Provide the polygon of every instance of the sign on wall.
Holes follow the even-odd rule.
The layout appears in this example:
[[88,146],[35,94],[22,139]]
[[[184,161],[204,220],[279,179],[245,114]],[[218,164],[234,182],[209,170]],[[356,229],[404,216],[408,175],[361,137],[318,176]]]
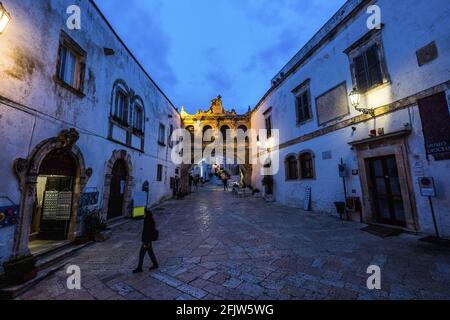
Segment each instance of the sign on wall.
[[420,186],[421,195],[425,197],[436,197],[436,192],[435,188],[434,179],[430,177],[422,177],[420,178],[419,179],[419,188]]
[[428,155],[432,155],[437,161],[450,159],[450,116],[446,93],[444,92],[419,100],[418,102],[425,142],[426,151]]
[[316,98],[316,104],[318,119],[318,124],[323,125],[343,117],[350,113],[349,109],[347,88],[346,86],[346,82],[344,82],[333,88],[327,92]]

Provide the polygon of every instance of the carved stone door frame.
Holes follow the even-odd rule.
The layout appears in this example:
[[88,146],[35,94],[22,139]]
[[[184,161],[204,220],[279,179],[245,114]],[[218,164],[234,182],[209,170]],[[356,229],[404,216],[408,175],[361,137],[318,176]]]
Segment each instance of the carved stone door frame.
[[45,140],[35,147],[30,156],[26,159],[19,158],[14,161],[14,168],[19,184],[19,188],[21,192],[20,206],[18,222],[15,230],[12,256],[12,260],[18,260],[30,256],[29,243],[30,231],[36,195],[37,181],[40,167],[43,161],[48,154],[54,151],[64,149],[69,152],[76,164],[76,169],[74,179],[71,217],[68,235],[68,240],[74,240],[76,236],[77,224],[78,201],[81,193],[92,174],[92,169],[86,169],[84,159],[80,149],[75,144],[79,138],[78,132],[74,129],[63,131],[56,137]]
[[362,203],[363,217],[364,223],[377,223],[375,217],[372,195],[369,184],[370,178],[369,179],[370,171],[367,160],[374,158],[389,156],[395,156],[397,166],[406,221],[406,228],[415,231],[419,230],[413,186],[408,158],[406,140],[411,132],[409,129],[386,135],[354,142],[350,143],[353,147],[357,154],[358,163],[360,175],[360,180],[363,196]]

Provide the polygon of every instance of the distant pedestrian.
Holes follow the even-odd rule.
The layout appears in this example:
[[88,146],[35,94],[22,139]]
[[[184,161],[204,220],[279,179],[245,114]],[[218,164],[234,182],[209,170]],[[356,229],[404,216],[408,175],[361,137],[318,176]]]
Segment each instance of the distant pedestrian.
[[229,191],[228,178],[229,177],[225,174],[223,174],[222,179],[222,180],[224,187],[224,191]]
[[159,234],[158,230],[156,229],[156,225],[153,216],[152,212],[146,208],[145,213],[143,230],[141,239],[142,241],[142,245],[139,256],[139,263],[137,268],[132,273],[141,273],[142,271],[143,263],[147,252],[153,264],[150,270],[154,270],[159,268],[158,262],[153,249],[152,242],[158,240]]
[[191,194],[192,190],[192,187],[194,182],[194,178],[192,174],[189,176],[189,191]]
[[194,185],[195,191],[198,191],[200,180],[200,176],[198,175],[197,174],[194,178]]

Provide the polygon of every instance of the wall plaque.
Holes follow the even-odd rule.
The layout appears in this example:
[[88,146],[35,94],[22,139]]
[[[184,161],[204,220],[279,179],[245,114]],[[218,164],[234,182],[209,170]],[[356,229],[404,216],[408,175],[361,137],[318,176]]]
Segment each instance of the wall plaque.
[[318,118],[318,122],[319,126],[341,118],[349,114],[350,113],[349,108],[348,95],[347,91],[346,82],[344,82],[333,88],[327,92],[316,98],[316,105]]

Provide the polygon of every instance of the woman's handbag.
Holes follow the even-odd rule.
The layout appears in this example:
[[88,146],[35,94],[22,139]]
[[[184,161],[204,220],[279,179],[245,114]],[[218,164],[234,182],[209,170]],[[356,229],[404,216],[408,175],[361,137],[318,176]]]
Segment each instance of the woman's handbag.
[[152,235],[152,237],[151,241],[158,241],[159,239],[159,231],[156,229],[155,229]]

